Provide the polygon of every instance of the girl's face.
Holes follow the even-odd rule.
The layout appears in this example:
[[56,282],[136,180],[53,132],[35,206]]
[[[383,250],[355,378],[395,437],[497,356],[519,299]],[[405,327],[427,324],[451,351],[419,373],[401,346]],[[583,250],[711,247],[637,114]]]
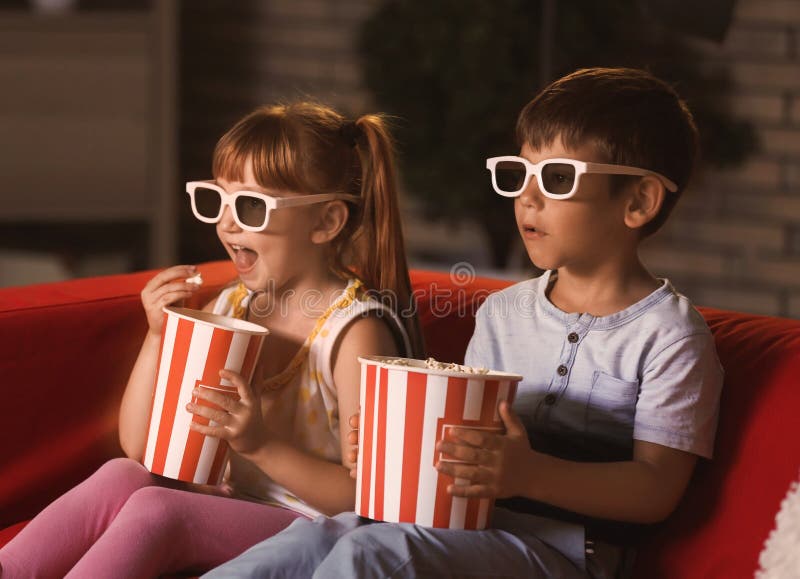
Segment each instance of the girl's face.
[[[282,288],[308,271],[311,264],[318,263],[321,249],[310,240],[314,219],[314,205],[309,206],[281,208],[272,211],[266,229],[260,232],[249,232],[240,228],[233,218],[230,207],[226,207],[216,227],[217,234],[223,246],[231,258],[241,279],[249,290]],[[216,179],[217,183],[228,193],[245,190],[258,192],[278,197],[289,196],[293,194],[264,188],[256,182],[251,166],[248,164],[241,182]]]
[[[548,199],[539,191],[537,179],[532,178],[526,189],[515,200],[515,214],[518,228],[531,261],[541,269],[573,268],[577,271],[590,271],[618,257],[629,242],[626,236],[629,232],[623,220],[626,195],[611,196],[609,175],[600,174],[586,174],[581,177],[578,190],[572,198],[561,200]],[[584,146],[574,150],[565,148],[558,138],[550,147],[534,150],[528,144],[522,147],[520,155],[533,163],[552,158],[568,158],[588,162],[608,162],[599,156],[592,146]]]

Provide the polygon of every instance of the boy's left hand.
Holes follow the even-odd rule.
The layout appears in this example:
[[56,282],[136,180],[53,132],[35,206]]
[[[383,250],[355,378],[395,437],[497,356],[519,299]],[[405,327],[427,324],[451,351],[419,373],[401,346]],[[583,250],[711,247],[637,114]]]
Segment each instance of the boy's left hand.
[[465,428],[452,427],[448,440],[439,441],[436,449],[451,458],[465,461],[465,463],[457,463],[441,461],[435,466],[439,472],[469,481],[467,484],[452,484],[448,486],[448,493],[454,496],[473,498],[504,498],[521,494],[524,483],[520,467],[533,459],[532,452],[524,425],[504,400],[499,407],[499,414],[506,428],[506,434]]
[[254,452],[264,445],[269,437],[262,414],[261,399],[251,384],[248,384],[240,374],[227,370],[221,370],[220,376],[236,386],[239,398],[207,388],[197,387],[192,395],[219,406],[219,409],[189,402],[186,409],[198,416],[207,418],[215,422],[215,426],[201,424],[193,421],[189,428],[205,435],[212,436],[228,441],[232,449],[245,457]]

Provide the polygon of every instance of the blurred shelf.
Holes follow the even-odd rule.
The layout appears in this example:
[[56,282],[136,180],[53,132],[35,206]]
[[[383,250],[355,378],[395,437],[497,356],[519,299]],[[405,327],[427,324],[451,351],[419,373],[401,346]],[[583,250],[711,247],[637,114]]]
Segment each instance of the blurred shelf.
[[[81,11],[42,14],[31,10],[0,10],[0,127],[0,203],[0,227],[47,223],[71,225],[102,224],[144,223],[145,239],[126,239],[132,253],[147,246],[147,265],[156,266],[174,262],[177,246],[175,207],[179,195],[176,179],[176,17],[176,0],[146,2],[147,10]],[[53,239],[56,252],[70,239]]]

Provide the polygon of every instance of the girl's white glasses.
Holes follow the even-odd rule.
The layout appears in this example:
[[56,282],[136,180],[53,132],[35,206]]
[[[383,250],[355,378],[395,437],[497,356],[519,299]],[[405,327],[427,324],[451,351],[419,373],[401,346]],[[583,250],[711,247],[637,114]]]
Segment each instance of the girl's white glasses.
[[589,173],[646,176],[652,176],[660,180],[668,191],[677,192],[677,185],[665,176],[653,171],[629,166],[594,163],[561,158],[547,159],[534,164],[524,158],[516,156],[501,156],[486,159],[486,167],[491,173],[494,190],[500,195],[508,197],[517,197],[526,189],[532,175],[536,176],[540,191],[548,198],[561,200],[570,198],[576,193],[582,174]]
[[186,192],[190,195],[192,211],[197,219],[206,223],[217,223],[221,219],[225,206],[230,207],[234,219],[238,226],[247,231],[254,232],[264,231],[268,224],[271,211],[278,208],[308,205],[336,200],[343,200],[357,203],[361,200],[358,196],[341,193],[334,193],[285,197],[276,197],[253,191],[238,191],[229,194],[213,181],[194,181],[186,183]]

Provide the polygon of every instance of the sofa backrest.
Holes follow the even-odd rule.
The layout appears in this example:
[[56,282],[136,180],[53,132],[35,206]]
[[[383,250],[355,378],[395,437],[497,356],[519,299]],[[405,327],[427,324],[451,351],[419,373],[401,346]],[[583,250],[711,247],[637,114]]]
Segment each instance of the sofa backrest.
[[771,529],[782,499],[800,471],[800,433],[798,427],[800,408],[800,321],[700,308],[714,335],[719,358],[726,371],[713,461],[700,460],[687,493],[676,511],[645,545],[640,553],[637,577],[666,578],[728,579],[742,577],[752,578],[758,564],[758,556]]
[[[0,290],[0,372],[6,415],[0,426],[0,527],[29,517],[111,457],[121,455],[115,429],[120,398],[146,328],[139,293],[154,271]],[[700,308],[714,334],[726,376],[714,461],[700,460],[692,484],[676,512],[644,544],[638,561],[637,576],[651,578],[712,578],[753,577],[758,554],[773,524],[781,500],[800,467],[800,437],[797,433],[796,415],[800,409],[800,321]],[[509,282],[481,278],[461,280],[444,273],[414,271],[412,281],[429,354],[441,360],[461,362],[474,326],[474,313],[487,294],[507,286]],[[199,265],[205,282],[199,298],[190,306],[199,307],[235,276],[227,261]]]

